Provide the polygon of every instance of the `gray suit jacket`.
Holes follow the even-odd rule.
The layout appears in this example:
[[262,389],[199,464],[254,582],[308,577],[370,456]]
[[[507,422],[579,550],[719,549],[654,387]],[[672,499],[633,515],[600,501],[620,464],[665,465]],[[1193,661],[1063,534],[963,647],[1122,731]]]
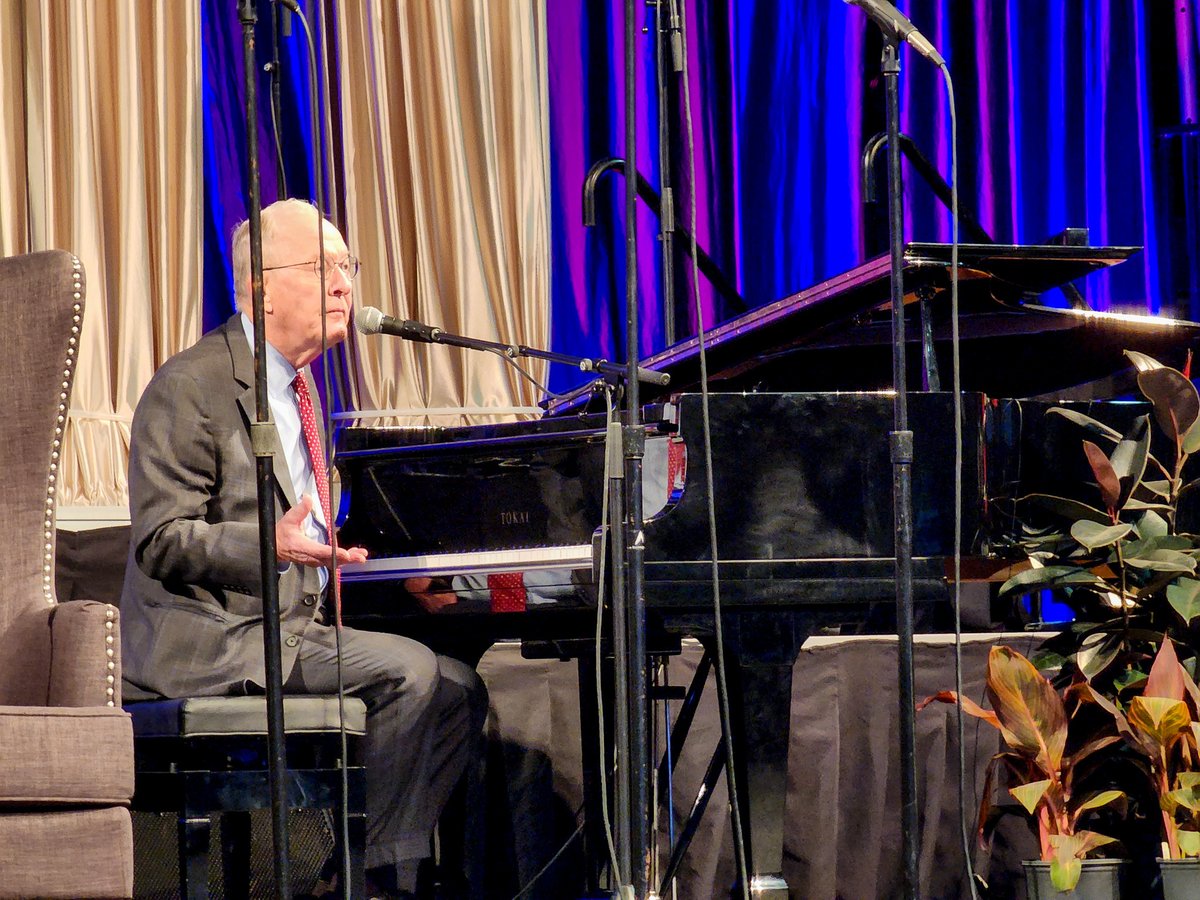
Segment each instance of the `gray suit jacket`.
[[[265,685],[255,464],[248,429],[254,418],[253,360],[237,313],[190,348],[172,358],[155,373],[137,406],[132,425],[129,481],[131,538],[121,605],[123,671],[127,684],[163,696],[214,695],[252,691]],[[315,625],[320,607],[319,570],[291,564],[278,578],[284,679],[292,669],[306,631]],[[283,454],[275,454],[276,518],[297,501]]]

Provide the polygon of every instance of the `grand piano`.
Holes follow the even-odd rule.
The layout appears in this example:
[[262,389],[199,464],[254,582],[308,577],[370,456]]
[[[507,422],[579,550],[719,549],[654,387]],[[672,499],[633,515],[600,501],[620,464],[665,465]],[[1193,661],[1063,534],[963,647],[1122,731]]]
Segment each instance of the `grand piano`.
[[[887,437],[892,420],[887,258],[881,257],[805,291],[751,311],[706,332],[711,394],[712,464],[723,616],[748,868],[756,897],[786,898],[781,858],[792,667],[804,639],[818,630],[851,629],[889,609],[894,596],[891,473]],[[367,547],[371,560],[342,570],[343,612],[347,625],[408,633],[434,644],[471,634],[481,643],[516,637],[565,656],[588,657],[575,643],[593,632],[608,427],[592,386],[551,402],[542,420],[471,427],[347,427],[339,434],[336,461],[342,485],[341,541]],[[1086,482],[1086,461],[1069,421],[1042,414],[1060,394],[1118,427],[1137,413],[1137,405],[1097,399],[1125,391],[1123,349],[1135,349],[1181,368],[1200,335],[1198,325],[1150,317],[1112,315],[1043,305],[1044,292],[1126,259],[1137,247],[963,245],[960,254],[963,440],[961,544],[970,561],[995,560],[1011,542],[1016,528],[1010,501],[1021,494]],[[685,635],[713,644],[712,584],[697,342],[693,337],[642,362],[672,377],[666,388],[645,387],[645,590],[650,648],[663,648]],[[935,623],[949,596],[947,572],[954,542],[954,397],[940,388],[949,381],[949,247],[911,243],[904,254],[911,383],[927,388],[910,397],[910,423],[914,436],[914,603]]]

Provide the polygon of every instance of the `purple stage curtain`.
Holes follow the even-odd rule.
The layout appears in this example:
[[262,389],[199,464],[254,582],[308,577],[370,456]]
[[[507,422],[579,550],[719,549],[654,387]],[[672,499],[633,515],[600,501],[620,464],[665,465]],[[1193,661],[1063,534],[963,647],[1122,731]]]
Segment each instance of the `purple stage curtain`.
[[[1038,242],[1068,227],[1088,227],[1093,245],[1145,245],[1145,253],[1083,286],[1092,306],[1157,310],[1162,301],[1153,145],[1155,121],[1149,69],[1151,52],[1174,54],[1174,35],[1160,33],[1152,43],[1143,0],[914,0],[899,5],[941,49],[956,80],[962,199],[998,242]],[[821,0],[697,0],[681,3],[686,19],[696,165],[697,235],[752,307],[774,300],[844,271],[885,247],[878,221],[862,212],[859,157],[865,139],[884,128],[878,35],[859,9]],[[623,3],[618,0],[556,0],[548,3],[553,225],[552,345],[559,351],[624,360],[624,195],[620,177],[608,176],[597,195],[598,226],[584,229],[581,214],[583,175],[596,159],[624,155]],[[907,48],[901,52],[902,129],[949,177],[949,114],[941,75]],[[638,212],[640,329],[637,351],[642,357],[665,347],[655,218]],[[659,184],[654,42],[639,26],[653,23],[653,7],[638,19],[638,168],[654,186]],[[949,214],[906,166],[906,239],[949,240]],[[677,134],[673,177],[685,227],[690,206],[680,88],[667,113]],[[737,313],[741,309],[706,289],[702,293],[706,327]],[[696,324],[685,282],[676,301],[681,335],[694,331]],[[551,385],[561,388],[581,380],[577,372],[555,371]]]

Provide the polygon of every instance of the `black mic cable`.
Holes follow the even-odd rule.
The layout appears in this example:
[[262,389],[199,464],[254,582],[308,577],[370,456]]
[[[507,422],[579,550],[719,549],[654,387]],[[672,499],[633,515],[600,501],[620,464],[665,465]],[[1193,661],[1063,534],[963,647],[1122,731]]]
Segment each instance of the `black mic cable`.
[[963,415],[960,352],[959,313],[959,206],[957,116],[952,77],[946,64],[942,62],[939,66],[946,84],[951,126],[951,271],[950,276],[951,300],[952,389],[954,398],[955,480],[955,524],[953,570],[953,598],[955,649],[955,688],[960,700],[956,707],[956,733],[958,745],[960,833],[965,866],[971,897],[978,900],[978,896],[965,799],[966,775],[965,723],[962,705],[963,687],[961,600],[962,518],[963,508]]
[[697,342],[699,351],[701,404],[708,533],[710,551],[715,654],[716,661],[715,672],[719,718],[726,759],[725,772],[728,791],[736,870],[742,900],[751,900],[751,888],[747,860],[733,742],[732,717],[729,698],[721,593],[720,563],[714,491],[709,381],[703,312],[699,286],[697,243],[697,211],[694,126],[691,112],[690,67],[686,65],[688,42],[687,21],[681,21],[680,35],[685,63],[682,79],[690,186],[689,228],[691,239],[692,290],[697,322]]
[[[322,151],[320,109],[316,43],[307,19],[296,0],[275,0],[297,16],[304,30],[309,50],[309,69],[311,82],[310,105],[315,204],[317,211],[318,272],[321,286],[321,336],[322,380],[326,395],[322,413],[325,424],[325,469],[321,472],[314,471],[314,477],[326,479],[328,493],[332,501],[332,424],[328,405],[333,395],[328,358],[330,349],[327,331],[327,295],[328,275],[324,243],[324,163]],[[340,879],[339,892],[344,900],[350,900],[349,807],[350,794],[348,780],[348,736],[346,727],[341,598],[338,579],[336,521],[328,521],[326,527],[330,550],[330,564],[327,572],[326,597],[332,599],[334,625],[340,754],[339,762],[341,799],[340,832],[341,858],[339,869],[346,876]],[[337,520],[331,501],[329,519]]]

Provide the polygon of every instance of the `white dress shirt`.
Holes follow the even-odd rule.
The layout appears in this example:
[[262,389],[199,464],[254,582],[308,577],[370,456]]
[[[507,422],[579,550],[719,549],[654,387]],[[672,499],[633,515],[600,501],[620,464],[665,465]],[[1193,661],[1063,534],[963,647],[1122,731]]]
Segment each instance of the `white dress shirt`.
[[[281,447],[297,499],[306,494],[313,498],[313,508],[303,525],[306,535],[320,543],[328,543],[328,532],[316,485],[315,477],[301,423],[297,396],[291,384],[298,373],[268,340],[266,344],[266,364],[269,408],[277,430]],[[252,321],[243,312],[241,321],[252,355],[254,351],[254,330]],[[328,577],[326,569],[321,570],[321,583],[323,588]]]

